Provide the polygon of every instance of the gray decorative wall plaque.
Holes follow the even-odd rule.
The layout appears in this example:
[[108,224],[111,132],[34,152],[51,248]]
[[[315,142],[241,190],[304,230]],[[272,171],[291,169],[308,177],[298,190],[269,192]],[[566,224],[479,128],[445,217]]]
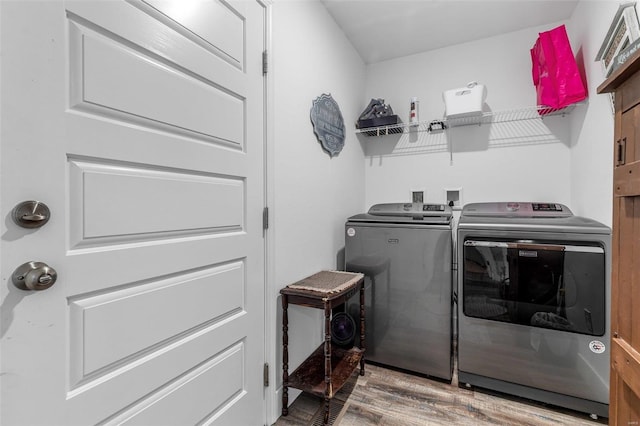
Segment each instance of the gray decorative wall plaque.
[[314,100],[312,106],[310,115],[315,134],[325,150],[329,153],[331,157],[338,154],[342,149],[344,145],[345,134],[343,117],[337,104],[330,94],[323,94]]

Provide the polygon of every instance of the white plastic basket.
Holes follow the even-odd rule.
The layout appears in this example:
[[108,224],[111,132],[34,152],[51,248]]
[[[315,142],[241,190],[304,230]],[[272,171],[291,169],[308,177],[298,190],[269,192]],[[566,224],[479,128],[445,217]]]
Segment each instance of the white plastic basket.
[[465,87],[449,90],[443,92],[443,99],[445,103],[445,118],[449,119],[478,116],[482,116],[482,107],[487,95],[487,91],[485,86],[476,82],[470,82]]

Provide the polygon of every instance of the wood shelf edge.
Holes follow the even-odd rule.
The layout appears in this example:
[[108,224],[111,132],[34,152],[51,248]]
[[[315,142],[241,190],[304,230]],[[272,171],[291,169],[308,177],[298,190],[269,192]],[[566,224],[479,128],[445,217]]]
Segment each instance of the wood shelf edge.
[[640,70],[640,50],[639,50],[621,66],[610,75],[597,89],[598,94],[613,92],[632,75]]
[[[323,398],[326,396],[326,388],[324,370],[324,342],[309,356],[302,363],[289,377],[286,386],[301,390]],[[332,372],[331,379],[332,391],[328,398],[332,398],[343,386],[357,367],[365,352],[357,347],[346,349],[334,346],[332,349]]]

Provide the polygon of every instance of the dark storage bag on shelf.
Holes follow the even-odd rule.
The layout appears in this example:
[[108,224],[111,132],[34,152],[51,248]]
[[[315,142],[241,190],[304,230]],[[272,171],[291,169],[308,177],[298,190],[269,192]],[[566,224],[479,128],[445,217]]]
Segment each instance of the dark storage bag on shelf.
[[394,125],[398,123],[398,116],[394,115],[392,107],[384,103],[384,99],[379,98],[377,99],[373,98],[359,117],[356,123],[356,128],[361,129],[366,128],[390,125]]

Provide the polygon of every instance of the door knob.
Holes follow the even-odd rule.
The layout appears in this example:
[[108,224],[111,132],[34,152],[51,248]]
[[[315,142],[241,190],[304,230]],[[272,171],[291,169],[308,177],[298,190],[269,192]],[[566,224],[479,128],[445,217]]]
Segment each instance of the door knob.
[[50,217],[50,211],[47,205],[41,202],[32,200],[30,201],[25,201],[20,203],[14,207],[12,216],[15,223],[24,228],[38,228],[47,223]]
[[22,290],[31,290],[38,291],[47,289],[55,283],[57,278],[57,272],[46,264],[41,262],[30,261],[18,267],[14,272],[12,276],[13,285]]

